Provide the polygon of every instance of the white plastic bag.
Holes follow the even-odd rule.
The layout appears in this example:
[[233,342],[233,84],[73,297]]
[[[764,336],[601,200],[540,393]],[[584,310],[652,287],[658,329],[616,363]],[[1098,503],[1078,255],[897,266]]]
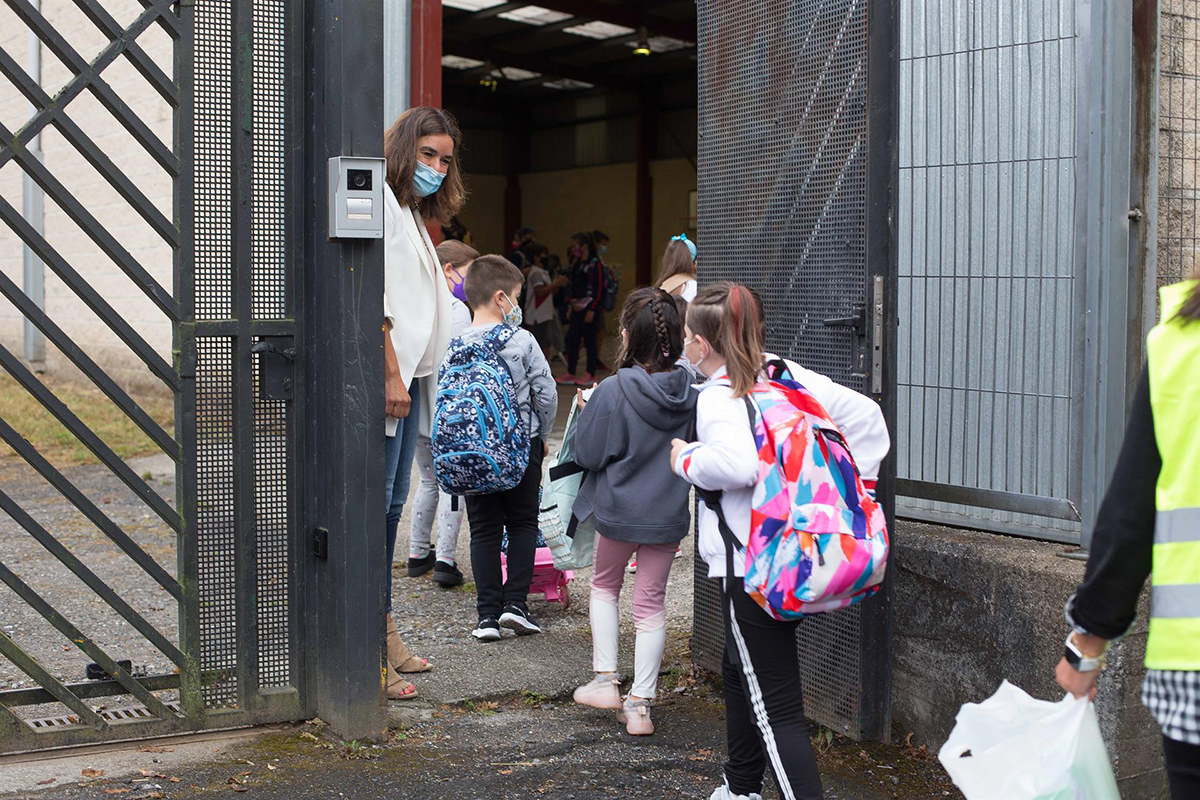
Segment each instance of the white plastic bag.
[[1035,699],[1005,680],[994,695],[981,703],[963,705],[956,718],[956,726],[939,753],[939,760],[968,800],[1121,800],[1104,746],[1094,708],[1086,698],[1076,699],[1069,695],[1057,703]]

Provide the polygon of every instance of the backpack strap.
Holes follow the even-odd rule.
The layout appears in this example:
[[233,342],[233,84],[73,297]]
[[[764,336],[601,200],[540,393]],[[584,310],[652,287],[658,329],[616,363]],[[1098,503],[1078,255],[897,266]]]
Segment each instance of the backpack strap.
[[684,273],[679,273],[668,278],[663,281],[659,288],[668,294],[673,295],[678,295],[689,280],[694,280],[693,276],[688,275]]
[[518,329],[514,326],[502,323],[493,327],[482,341],[498,353],[510,339],[514,336]]

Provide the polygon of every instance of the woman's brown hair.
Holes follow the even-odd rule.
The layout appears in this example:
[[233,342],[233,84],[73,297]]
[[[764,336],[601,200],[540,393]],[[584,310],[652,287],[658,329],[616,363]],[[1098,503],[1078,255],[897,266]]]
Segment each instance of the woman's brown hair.
[[621,312],[621,327],[626,333],[617,359],[619,368],[628,368],[636,365],[641,366],[648,372],[667,372],[674,368],[682,353],[683,345],[683,324],[673,298],[661,289],[647,287],[634,290],[628,295]]
[[687,325],[693,335],[702,336],[726,362],[726,368],[735,398],[748,395],[762,371],[763,360],[758,306],[748,288],[743,285],[729,282],[718,282],[700,289],[687,310]]
[[472,247],[458,240],[449,239],[442,242],[436,246],[436,251],[440,264],[450,263],[456,269],[460,269],[467,264],[479,258],[479,252]]
[[[459,164],[459,152],[461,148],[461,133],[453,115],[440,109],[424,106],[412,108],[401,114],[384,135],[384,154],[387,164],[386,179],[402,208],[416,206],[424,221],[447,225],[466,201],[466,192]],[[413,183],[418,157],[418,143],[423,137],[447,134],[454,143],[455,156],[451,161],[441,186],[435,193],[423,198],[417,196]]]
[[662,255],[660,272],[656,281],[655,285],[661,287],[668,278],[680,274],[685,274],[694,278],[697,274],[696,267],[690,251],[684,241],[676,239],[669,242]]

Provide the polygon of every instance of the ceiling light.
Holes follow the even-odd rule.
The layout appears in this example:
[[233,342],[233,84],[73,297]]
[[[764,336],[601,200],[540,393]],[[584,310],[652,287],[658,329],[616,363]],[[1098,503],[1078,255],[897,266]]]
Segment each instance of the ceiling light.
[[649,42],[646,27],[641,27],[638,33],[638,41],[636,46],[633,51],[634,54],[640,56],[650,56],[652,51]]
[[495,74],[497,72],[490,61],[485,64],[484,72],[479,81],[479,86],[495,91],[499,84]]

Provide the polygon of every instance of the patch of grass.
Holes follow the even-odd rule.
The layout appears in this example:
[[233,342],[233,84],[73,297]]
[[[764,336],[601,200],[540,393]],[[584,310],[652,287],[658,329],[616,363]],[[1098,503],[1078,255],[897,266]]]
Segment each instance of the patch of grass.
[[[56,467],[66,467],[98,462],[97,458],[60,423],[29,393],[7,374],[0,374],[0,415]],[[116,405],[90,383],[81,383],[42,376],[43,383],[90,429],[122,459],[159,453],[159,449]],[[174,429],[174,409],[172,395],[165,388],[162,392],[133,394],[134,399],[150,417],[171,434]],[[16,456],[7,445],[0,443],[0,458]]]
[[476,590],[476,586],[474,582],[464,582],[463,584],[453,589],[453,591],[469,594],[475,594]]
[[669,691],[681,686],[691,687],[697,684],[692,664],[677,664],[669,667],[660,673],[659,685],[665,690]]
[[834,731],[822,725],[816,734],[811,737],[813,748],[819,753],[824,754],[833,746],[836,735]]
[[551,698],[529,689],[523,689],[520,696],[522,703],[531,708],[539,708]]
[[476,702],[469,700],[464,700],[462,706],[468,711],[474,712],[484,716],[492,716],[498,713],[499,704],[491,701],[484,701]]

